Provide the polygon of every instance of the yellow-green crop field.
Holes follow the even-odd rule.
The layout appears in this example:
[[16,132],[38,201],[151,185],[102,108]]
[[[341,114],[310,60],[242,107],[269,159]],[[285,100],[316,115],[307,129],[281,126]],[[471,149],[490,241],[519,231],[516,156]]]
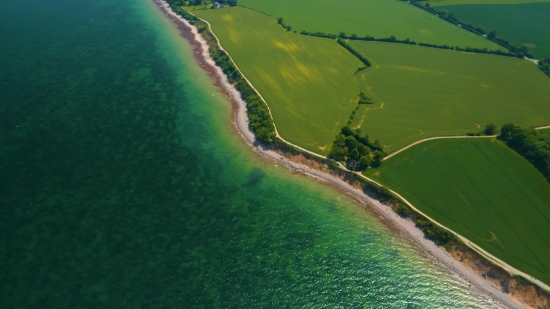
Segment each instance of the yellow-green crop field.
[[297,31],[322,32],[336,34],[343,32],[349,35],[354,33],[361,37],[367,35],[375,37],[389,37],[393,35],[399,39],[409,38],[414,41],[432,44],[467,47],[465,46],[493,49],[499,49],[498,45],[481,37],[443,20],[425,11],[404,2],[396,0],[346,0],[342,1],[324,0],[239,0],[239,4],[248,7],[258,10],[276,18],[283,17],[285,23]]
[[359,86],[353,74],[362,63],[333,40],[310,37],[285,31],[274,19],[252,10],[240,7],[223,9],[195,11],[196,15],[210,22],[213,30],[221,42],[224,49],[229,53],[241,70],[266,100],[271,110],[278,131],[284,139],[313,151],[326,154],[335,136],[346,123],[353,109],[357,106]]
[[363,114],[358,112],[355,117],[363,119],[361,127],[363,131],[380,140],[390,151],[394,151],[413,142],[427,137],[453,135],[463,135],[469,132],[479,132],[488,124],[493,123],[499,126],[509,122],[526,127],[536,127],[550,124],[550,79],[546,76],[531,62],[527,60],[486,54],[478,54],[399,44],[372,42],[354,41],[349,43],[374,63],[372,67],[359,73],[365,93],[380,103],[365,110]]
[[550,189],[550,185],[538,170],[519,155],[498,140],[487,138],[482,139],[445,139],[428,141],[414,146],[385,161],[380,168],[368,170],[365,174],[400,194],[427,215],[465,237],[508,264],[550,284]]

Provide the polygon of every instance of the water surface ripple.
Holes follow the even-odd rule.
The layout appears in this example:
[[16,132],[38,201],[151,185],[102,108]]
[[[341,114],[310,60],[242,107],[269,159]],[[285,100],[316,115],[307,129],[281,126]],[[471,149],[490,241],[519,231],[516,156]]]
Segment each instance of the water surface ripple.
[[467,285],[428,260],[347,197],[258,158],[230,132],[229,105],[194,62],[189,46],[148,0],[50,0],[0,1],[0,36],[5,43],[0,50],[0,263],[0,308],[406,308],[496,308],[490,301],[470,291]]

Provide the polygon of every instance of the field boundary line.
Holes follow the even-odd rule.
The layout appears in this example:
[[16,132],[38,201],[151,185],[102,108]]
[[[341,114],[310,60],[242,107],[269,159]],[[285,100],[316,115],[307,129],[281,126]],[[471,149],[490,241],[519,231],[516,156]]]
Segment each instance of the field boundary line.
[[[476,252],[489,261],[500,267],[512,275],[519,275],[532,282],[545,290],[550,291],[550,286],[537,279],[532,276],[518,270],[492,255],[474,243],[428,216],[415,207],[401,195],[389,188],[366,176],[361,173],[349,170],[341,163],[320,154],[308,150],[287,141],[280,136],[277,130],[276,125],[267,101],[263,98],[259,92],[242,72],[230,55],[222,46],[218,38],[213,31],[209,22],[197,16],[189,11],[186,11],[207,24],[210,31],[216,40],[219,48],[225,52],[233,64],[242,76],[257,94],[267,107],[274,126],[274,130],[277,138],[290,146],[319,158],[327,160],[336,164],[341,169],[345,171],[356,175],[361,178],[388,190],[395,196],[401,200],[415,211],[425,217],[433,223],[442,228],[448,231],[457,237],[468,247]],[[427,138],[413,143],[399,150],[384,158],[384,160],[417,144],[430,140],[441,139],[464,138],[492,138],[497,136],[495,134],[490,136],[442,136]],[[536,130],[550,128],[550,126],[544,126],[535,128]]]
[[[474,136],[462,135],[458,135],[456,136],[438,136],[426,138],[419,140],[408,145],[392,153],[385,157],[384,157],[382,161],[384,161],[416,145],[427,141],[441,139],[452,139],[473,138],[495,138],[499,135]],[[536,130],[550,129],[550,125],[548,126],[543,126],[532,128]]]
[[468,247],[482,256],[482,257],[506,271],[513,276],[521,276],[539,286],[547,291],[550,291],[550,286],[528,274],[521,271],[509,265],[505,262],[494,256],[477,245],[465,237],[455,232],[449,228],[441,224],[418,209],[402,196],[391,189],[382,185],[374,180],[367,177],[360,173],[347,170],[342,164],[338,162],[341,168],[377,185],[385,188],[391,192],[392,194],[400,199],[415,211],[423,216],[439,227],[443,228],[457,237]]
[[257,90],[246,76],[240,69],[230,55],[222,46],[220,41],[212,29],[211,24],[207,21],[197,16],[189,11],[186,11],[207,24],[210,31],[216,40],[219,48],[226,53],[229,58],[237,70],[254,91],[255,91],[266,106],[273,123],[275,133],[276,137],[285,143],[300,150],[317,157],[324,159],[328,159],[327,157],[312,151],[303,148],[297,145],[287,141],[279,135],[274,118],[270,109],[269,105],[258,90]]

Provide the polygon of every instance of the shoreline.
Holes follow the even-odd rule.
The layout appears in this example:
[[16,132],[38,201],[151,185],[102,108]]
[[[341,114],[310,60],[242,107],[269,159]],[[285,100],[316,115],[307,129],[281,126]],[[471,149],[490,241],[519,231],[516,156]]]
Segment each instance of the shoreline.
[[283,165],[293,171],[313,178],[322,183],[326,184],[351,196],[362,204],[366,210],[366,205],[372,206],[368,208],[386,225],[418,246],[420,253],[428,257],[435,263],[447,270],[450,274],[457,275],[463,282],[467,282],[473,291],[480,294],[484,297],[492,300],[505,308],[530,308],[519,303],[508,293],[502,292],[489,281],[451,256],[444,248],[436,246],[432,241],[425,238],[423,232],[415,226],[413,222],[401,217],[394,212],[392,208],[379,202],[336,176],[314,169],[302,164],[294,162],[273,150],[263,148],[255,143],[254,134],[248,129],[248,119],[246,111],[246,103],[242,100],[238,91],[230,84],[220,68],[216,66],[209,54],[207,43],[198,32],[195,27],[172,11],[169,5],[164,0],[152,0],[159,8],[176,26],[180,31],[180,35],[190,43],[193,49],[193,56],[199,65],[213,81],[214,85],[220,89],[221,93],[228,96],[233,108],[231,121],[237,134],[241,135],[244,141],[255,152],[262,157]]

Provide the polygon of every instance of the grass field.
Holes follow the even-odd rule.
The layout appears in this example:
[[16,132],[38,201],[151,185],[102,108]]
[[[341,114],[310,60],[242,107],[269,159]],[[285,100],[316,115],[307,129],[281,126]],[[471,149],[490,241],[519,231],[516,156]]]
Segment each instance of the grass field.
[[293,30],[313,32],[321,32],[337,34],[343,32],[349,35],[355,33],[361,37],[368,35],[376,37],[389,37],[393,35],[400,39],[409,38],[418,42],[455,46],[458,45],[464,47],[468,46],[492,49],[498,49],[497,45],[483,38],[444,21],[424,11],[406,3],[396,0],[346,0],[342,1],[322,0],[280,0],[276,1],[270,0],[239,0],[239,4],[268,14],[276,18],[283,17],[285,24],[292,26]]
[[366,175],[396,191],[427,215],[465,237],[512,266],[550,284],[550,219],[550,185],[532,165],[500,141],[489,139],[456,139],[434,140],[419,144],[385,161],[380,168],[367,170]]
[[474,4],[512,4],[533,3],[550,2],[550,0],[432,0],[428,1],[424,1],[423,3],[430,3],[431,6],[441,6],[451,5]]
[[355,121],[365,115],[361,128],[375,138],[380,139],[389,151],[394,151],[415,141],[426,137],[465,134],[469,132],[479,132],[489,123],[500,125],[510,122],[527,127],[550,125],[550,79],[546,76],[532,63],[526,60],[501,56],[467,53],[408,45],[387,43],[354,41],[350,43],[373,62],[372,67],[360,73],[363,91],[378,103],[370,106],[363,114],[357,112]]
[[272,112],[277,128],[282,137],[291,142],[318,153],[327,153],[335,135],[347,121],[352,111],[357,105],[359,90],[359,85],[354,76],[355,70],[363,64],[333,40],[310,37],[285,31],[274,19],[255,11],[240,7],[213,10],[195,11],[196,15],[210,22],[224,49],[226,49],[242,71],[267,101]]
[[479,26],[483,26],[487,31],[492,30],[496,30],[498,36],[504,38],[517,46],[528,46],[531,54],[536,57],[545,57],[550,58],[550,2],[544,3],[532,3],[508,5],[455,5],[438,7],[438,9],[445,9],[455,15],[459,20]]

